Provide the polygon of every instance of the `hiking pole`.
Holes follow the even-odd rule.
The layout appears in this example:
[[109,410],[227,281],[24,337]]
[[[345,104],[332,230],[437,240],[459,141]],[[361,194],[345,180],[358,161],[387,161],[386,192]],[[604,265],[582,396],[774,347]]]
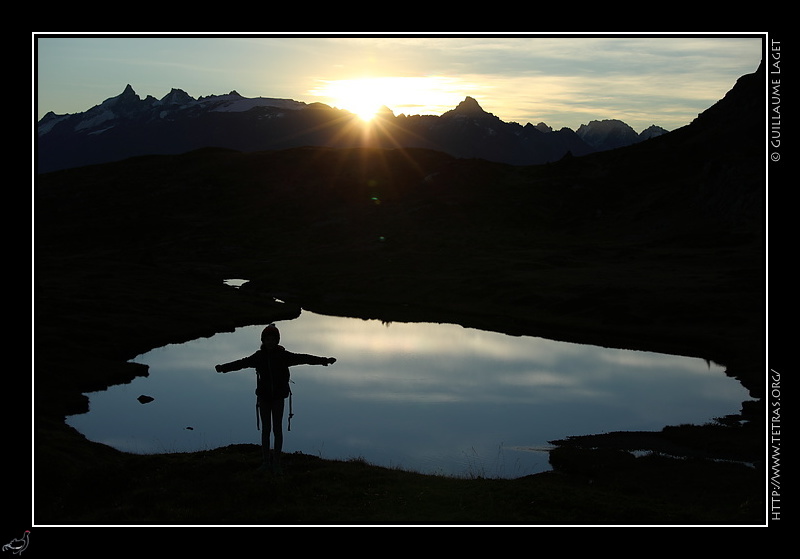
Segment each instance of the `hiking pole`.
[[292,393],[290,388],[289,393],[289,410],[287,426],[287,430],[291,432],[291,418],[293,417],[292,404]]

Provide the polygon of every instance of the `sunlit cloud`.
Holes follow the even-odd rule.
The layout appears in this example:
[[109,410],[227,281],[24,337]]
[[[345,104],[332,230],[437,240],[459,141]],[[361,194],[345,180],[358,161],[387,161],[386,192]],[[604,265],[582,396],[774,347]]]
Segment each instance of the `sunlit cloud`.
[[419,63],[434,70],[448,69],[469,83],[481,84],[482,88],[472,94],[487,111],[495,114],[503,120],[522,124],[544,122],[556,129],[566,126],[574,129],[590,120],[613,118],[624,120],[638,132],[653,123],[671,130],[688,124],[700,113],[723,96],[741,74],[755,71],[760,57],[759,39],[733,39],[709,37],[657,38],[579,38],[566,36],[551,38],[509,38],[497,37],[459,38],[387,39],[398,51],[402,45],[405,58],[415,52],[425,52],[431,63],[420,56]]
[[140,96],[162,97],[175,86],[195,97],[226,93],[234,89],[244,96],[291,98],[305,102],[321,102],[367,116],[383,104],[397,114],[440,114],[453,108],[467,96],[475,97],[484,109],[502,120],[523,124],[544,122],[557,130],[565,126],[574,129],[590,120],[621,118],[638,132],[652,123],[671,130],[689,124],[698,114],[723,97],[741,75],[755,71],[761,58],[761,36],[722,37],[714,34],[678,36],[605,36],[581,37],[562,34],[550,37],[441,34],[437,36],[376,36],[272,37],[268,36],[149,38],[52,38],[40,41],[38,51],[37,94],[40,116],[50,109],[59,114],[83,111],[122,91],[128,82]]
[[369,121],[382,106],[389,107],[395,114],[404,113],[406,109],[413,108],[413,114],[440,114],[453,108],[468,95],[481,91],[482,87],[458,77],[430,76],[406,77],[390,76],[366,77],[350,79],[337,79],[319,80],[317,84],[309,90],[308,94],[332,106],[350,111]]

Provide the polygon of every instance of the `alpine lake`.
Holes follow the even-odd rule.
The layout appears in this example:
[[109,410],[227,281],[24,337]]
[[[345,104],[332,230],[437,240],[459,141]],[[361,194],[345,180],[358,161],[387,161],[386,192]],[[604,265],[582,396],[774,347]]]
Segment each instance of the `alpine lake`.
[[[277,322],[283,346],[291,352],[337,358],[332,366],[300,365],[292,368],[291,400],[287,402],[284,420],[284,453],[298,452],[336,460],[362,459],[374,465],[455,477],[517,478],[549,470],[550,441],[575,436],[623,431],[658,430],[667,425],[704,424],[737,412],[749,393],[738,381],[726,375],[722,366],[697,358],[583,345],[525,336],[514,336],[448,324],[385,322],[304,312],[296,319]],[[68,417],[67,422],[91,440],[134,454],[195,452],[236,444],[260,444],[261,436],[256,417],[255,372],[252,368],[226,374],[215,373],[213,366],[252,354],[259,347],[262,324],[155,349],[134,359],[149,366],[149,376],[89,394],[90,412]]]

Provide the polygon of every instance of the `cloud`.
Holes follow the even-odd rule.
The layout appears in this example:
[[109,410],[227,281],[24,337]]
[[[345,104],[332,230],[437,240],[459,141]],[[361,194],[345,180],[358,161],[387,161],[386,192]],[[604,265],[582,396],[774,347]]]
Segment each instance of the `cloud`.
[[616,118],[626,121],[638,131],[654,123],[670,130],[688,124],[701,112],[723,97],[741,75],[755,71],[761,57],[761,39],[757,37],[730,38],[713,36],[663,37],[565,37],[427,37],[337,38],[328,40],[345,58],[354,51],[369,52],[371,58],[381,63],[371,70],[402,75],[403,69],[411,75],[435,75],[452,78],[454,91],[461,82],[463,96],[470,95],[478,99],[484,109],[507,121],[537,123],[543,121],[556,128],[566,126],[574,128],[593,119]]
[[414,114],[412,106],[423,113],[440,114],[468,95],[477,98],[482,107],[505,121],[536,124],[543,121],[556,129],[566,126],[574,129],[592,119],[620,118],[639,131],[652,123],[671,129],[689,124],[695,117],[725,95],[739,77],[756,70],[762,54],[762,37],[758,34],[729,37],[714,34],[646,37],[637,35],[579,37],[567,34],[550,37],[442,34],[438,36],[407,37],[394,35],[374,37],[329,36],[309,37],[240,36],[156,38],[151,37],[38,39],[37,97],[39,117],[51,109],[58,114],[83,111],[121,92],[127,82],[142,96],[164,97],[174,86],[194,96],[226,93],[233,90],[250,97],[284,97],[309,102],[320,100],[310,93],[322,81],[330,81],[368,77],[431,78],[440,80],[440,91],[453,94],[444,101],[415,100],[385,103],[397,113]]

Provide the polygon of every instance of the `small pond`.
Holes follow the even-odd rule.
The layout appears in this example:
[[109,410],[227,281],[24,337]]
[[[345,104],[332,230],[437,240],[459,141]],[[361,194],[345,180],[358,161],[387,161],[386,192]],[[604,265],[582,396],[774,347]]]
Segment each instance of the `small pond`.
[[[701,359],[573,344],[531,337],[517,337],[446,324],[393,323],[320,315],[304,311],[298,319],[278,322],[283,345],[292,352],[336,357],[338,361],[330,367],[301,365],[293,368],[291,431],[285,431],[284,452],[300,452],[328,459],[360,458],[377,465],[445,475],[513,478],[548,470],[548,440],[620,430],[659,430],[666,425],[701,424],[738,411],[749,394],[737,381],[726,376],[723,368]],[[251,326],[182,344],[155,349],[134,359],[151,367],[149,376],[90,395],[90,413],[68,417],[68,423],[92,440],[132,453],[188,452],[241,443],[261,444],[256,422],[254,370],[217,374],[213,366],[252,354],[258,347],[262,326]],[[154,399],[144,405],[136,399],[142,394]]]

